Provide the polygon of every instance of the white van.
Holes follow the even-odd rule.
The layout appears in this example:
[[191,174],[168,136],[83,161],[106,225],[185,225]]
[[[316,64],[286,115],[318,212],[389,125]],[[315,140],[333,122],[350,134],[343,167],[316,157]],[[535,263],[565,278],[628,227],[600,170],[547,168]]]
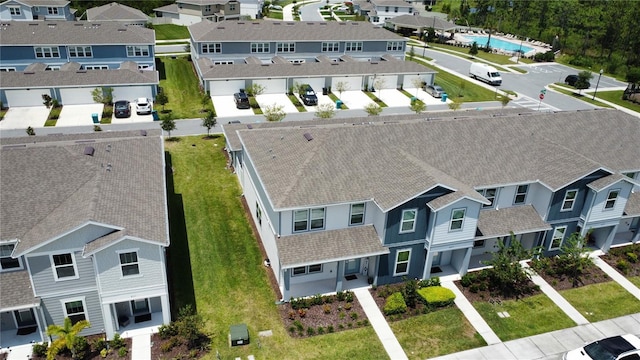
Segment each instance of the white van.
[[482,63],[472,63],[469,72],[470,76],[475,79],[483,81],[492,85],[501,85],[502,79],[500,73],[493,67],[489,65]]

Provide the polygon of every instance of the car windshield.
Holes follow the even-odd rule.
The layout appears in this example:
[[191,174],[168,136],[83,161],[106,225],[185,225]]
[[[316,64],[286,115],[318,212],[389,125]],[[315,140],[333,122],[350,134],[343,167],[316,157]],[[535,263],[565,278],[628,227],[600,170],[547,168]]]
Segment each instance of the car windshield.
[[615,337],[609,338],[594,342],[585,346],[584,349],[587,354],[594,360],[614,360],[619,354],[635,349],[630,343],[620,336]]
[[493,72],[489,74],[491,75],[489,76],[494,77],[498,77],[501,75],[497,72]]
[[311,90],[312,89],[307,89],[306,91],[306,95],[315,95],[315,91]]
[[127,104],[125,103],[116,103],[115,106],[116,109],[127,109]]
[[434,86],[434,89],[437,91],[442,91],[443,89],[439,86]]
[[145,100],[138,100],[138,105],[141,106],[147,106],[148,104],[149,103]]

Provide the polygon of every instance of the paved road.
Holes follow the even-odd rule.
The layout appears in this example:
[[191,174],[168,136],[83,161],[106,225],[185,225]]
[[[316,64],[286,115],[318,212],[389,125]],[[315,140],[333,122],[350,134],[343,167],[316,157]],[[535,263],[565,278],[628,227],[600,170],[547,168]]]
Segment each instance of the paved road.
[[[322,1],[310,3],[311,4],[304,5],[299,8],[299,13],[302,21],[324,21],[323,17],[320,15],[319,10],[322,7],[326,5],[326,1],[322,0]],[[337,3],[341,3],[344,1],[336,0],[329,0],[329,3],[333,4]]]

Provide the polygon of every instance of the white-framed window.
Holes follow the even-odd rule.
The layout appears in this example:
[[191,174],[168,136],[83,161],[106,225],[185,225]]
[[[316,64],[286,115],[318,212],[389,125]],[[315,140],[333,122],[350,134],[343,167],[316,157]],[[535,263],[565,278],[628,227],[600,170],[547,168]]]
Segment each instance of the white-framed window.
[[251,53],[269,53],[270,49],[270,44],[268,43],[251,43]]
[[221,53],[221,43],[205,43],[203,44],[202,45],[202,53]]
[[45,67],[45,71],[58,71],[60,70],[60,66],[56,65],[49,65],[49,67],[48,65],[46,69]]
[[131,303],[132,311],[134,315],[146,314],[150,313],[150,311],[148,299],[144,298],[146,299],[142,299],[132,300]]
[[232,60],[220,60],[212,62],[214,63],[212,64],[216,65],[230,65],[234,63],[234,61]]
[[51,15],[58,15],[59,13],[59,8],[57,7],[48,7],[47,10],[48,14]]
[[404,42],[398,41],[389,41],[391,42],[387,42],[387,51],[403,51],[404,49]]
[[72,279],[77,279],[78,277],[77,266],[75,261],[75,257],[73,253],[64,253],[60,254],[50,255],[51,262],[53,270],[54,277],[56,281]]
[[120,265],[123,277],[131,276],[140,274],[139,266],[138,257],[137,251],[128,251],[124,252],[118,252],[119,257]]
[[457,231],[462,230],[464,222],[464,220],[466,212],[466,208],[460,208],[458,209],[454,209],[452,210],[450,223],[449,231]]
[[560,211],[569,211],[573,210],[578,191],[577,189],[570,189],[565,192],[565,194]]
[[207,13],[211,12],[211,5],[205,5],[204,11]]
[[138,57],[149,56],[150,52],[149,51],[149,46],[144,45],[146,46],[127,46],[126,49],[127,53],[127,57]]
[[258,202],[256,202],[256,218],[259,224],[261,225],[262,223],[262,211]]
[[110,66],[106,65],[85,65],[83,66],[85,70],[108,70]]
[[313,208],[315,209],[294,210],[294,232],[299,232],[312,230],[323,229],[324,225],[325,209],[323,208]]
[[304,60],[306,59],[293,59],[289,60],[290,63],[295,64],[299,64],[307,62]]
[[1,69],[0,67],[0,72],[15,72],[16,70],[16,68],[14,67],[2,67]]
[[73,324],[83,320],[89,321],[88,315],[86,311],[86,305],[84,296],[77,298],[61,300],[65,317],[69,317]]
[[486,188],[488,189],[483,189],[477,190],[478,192],[490,201],[490,204],[483,204],[483,208],[490,208],[494,207],[495,202],[496,198],[497,190],[496,188]]
[[0,245],[0,271],[4,271],[17,270],[22,268],[21,262],[19,258],[12,258],[11,255],[15,246],[15,243],[5,243]]
[[418,211],[417,209],[406,209],[402,211],[400,227],[400,233],[407,233],[415,231],[417,215]]
[[365,203],[358,203],[356,204],[351,204],[350,213],[350,220],[349,225],[359,225],[364,224],[365,207]]
[[409,7],[408,9],[408,13],[411,14],[413,13],[413,7]]
[[92,47],[90,46],[69,46],[69,56],[73,58],[81,58],[92,57]]
[[565,235],[567,227],[568,226],[561,226],[555,228],[553,234],[552,239],[549,246],[549,250],[554,250],[559,249],[562,245]]
[[615,189],[609,191],[606,202],[605,201],[604,209],[606,210],[614,208],[617,199],[620,191],[619,189]]
[[405,275],[409,273],[409,269],[411,254],[411,248],[407,249],[403,249],[396,252],[396,256],[394,270],[394,276]]
[[385,12],[389,12],[390,8],[389,6],[386,6],[384,10]]
[[626,172],[622,173],[622,174],[632,179],[634,179],[636,175],[636,172]]
[[229,10],[231,11],[235,11],[236,7],[236,4],[234,3],[230,3],[229,6]]
[[280,42],[276,43],[276,48],[278,53],[295,53],[295,42]]
[[348,52],[361,52],[363,49],[363,42],[346,42],[345,45],[345,51]]
[[339,42],[322,42],[322,52],[338,52],[339,50]]
[[34,47],[34,49],[35,54],[36,58],[58,58],[60,57],[59,48],[57,47],[45,47],[38,46]]
[[521,204],[525,203],[528,190],[528,184],[524,184],[526,185],[521,185],[517,186],[513,204]]
[[21,11],[20,7],[14,6],[9,6],[8,8],[11,16],[19,16],[21,15]]
[[137,68],[140,70],[153,69],[153,65],[147,64],[138,64]]
[[309,275],[307,274],[321,273],[322,271],[322,264],[314,264],[312,265],[304,266],[293,268],[292,275],[292,276]]

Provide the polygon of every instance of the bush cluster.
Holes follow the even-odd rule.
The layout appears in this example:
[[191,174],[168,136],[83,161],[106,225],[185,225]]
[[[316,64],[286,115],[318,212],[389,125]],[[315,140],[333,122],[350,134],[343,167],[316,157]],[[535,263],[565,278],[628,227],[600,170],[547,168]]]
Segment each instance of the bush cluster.
[[407,309],[407,304],[406,304],[401,292],[396,292],[386,298],[385,304],[383,310],[385,315],[391,315],[405,313]]
[[418,293],[421,297],[428,305],[436,307],[441,307],[448,306],[454,303],[455,295],[450,289],[438,286],[432,286],[419,289]]
[[178,319],[172,322],[168,325],[163,325],[159,327],[158,333],[161,339],[168,340],[161,345],[163,352],[168,352],[174,347],[184,344],[191,350],[208,341],[207,336],[203,333],[204,321],[202,317],[196,313],[194,309],[189,304],[183,308],[179,310]]

